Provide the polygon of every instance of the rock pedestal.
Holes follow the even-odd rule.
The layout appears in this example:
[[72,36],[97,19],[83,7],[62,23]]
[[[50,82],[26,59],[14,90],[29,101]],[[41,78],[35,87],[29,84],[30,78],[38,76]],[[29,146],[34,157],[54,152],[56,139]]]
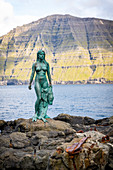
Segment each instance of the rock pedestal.
[[[85,118],[75,117],[73,119],[73,123],[71,122],[72,118],[68,115],[63,114],[59,116],[59,120],[47,119],[49,121],[45,123],[41,120],[37,120],[36,122],[32,122],[32,119],[20,119],[13,121],[6,122],[2,120],[0,122],[0,127],[1,131],[0,138],[0,170],[12,170],[10,169],[18,170],[36,170],[40,169],[45,170],[68,170],[68,169],[72,170],[76,168],[78,170],[86,170],[84,169],[91,170],[93,169],[98,170],[107,170],[113,167],[113,140],[111,127],[113,126],[112,117],[103,121],[101,120],[97,122],[89,118]],[[73,155],[69,155],[66,151],[66,148],[73,145],[73,144],[78,142],[84,137],[88,137],[86,141],[82,145],[79,151]],[[109,139],[106,138],[102,138],[109,134]],[[60,119],[63,115],[64,120]],[[104,133],[98,132],[102,130]],[[106,122],[108,125],[104,126]],[[66,116],[68,118],[68,122],[67,120]],[[76,122],[74,125],[74,121]],[[80,133],[78,133],[78,129]]]

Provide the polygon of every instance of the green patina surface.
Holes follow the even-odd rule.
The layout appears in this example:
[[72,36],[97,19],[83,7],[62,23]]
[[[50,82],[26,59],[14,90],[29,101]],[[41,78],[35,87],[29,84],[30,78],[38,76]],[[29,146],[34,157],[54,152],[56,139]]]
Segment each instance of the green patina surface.
[[[35,103],[35,114],[33,118],[33,121],[36,121],[38,119],[42,119],[45,123],[47,120],[45,119],[50,117],[47,114],[48,104],[52,105],[53,99],[54,99],[52,91],[51,77],[50,72],[49,64],[46,62],[45,57],[45,52],[41,50],[39,52],[38,50],[37,57],[37,61],[33,64],[32,68],[32,72],[30,77],[29,88],[31,91],[31,84],[33,80],[34,76],[35,72],[36,73],[35,80],[35,84],[34,86],[37,98],[36,102]],[[46,76],[46,72],[48,77],[49,82],[49,86],[48,83]]]

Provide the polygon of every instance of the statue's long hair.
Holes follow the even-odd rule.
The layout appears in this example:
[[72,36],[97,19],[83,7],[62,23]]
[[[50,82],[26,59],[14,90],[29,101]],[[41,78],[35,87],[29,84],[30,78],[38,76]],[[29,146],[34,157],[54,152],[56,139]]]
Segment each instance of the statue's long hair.
[[39,54],[43,52],[44,54],[44,61],[45,59],[45,51],[41,50],[40,49],[37,53],[37,61],[39,58]]

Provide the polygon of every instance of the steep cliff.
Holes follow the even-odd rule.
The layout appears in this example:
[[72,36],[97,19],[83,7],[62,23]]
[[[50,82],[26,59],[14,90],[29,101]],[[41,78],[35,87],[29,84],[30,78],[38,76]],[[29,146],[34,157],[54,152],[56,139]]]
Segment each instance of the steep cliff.
[[61,83],[65,84],[70,83],[104,83],[113,82],[113,21],[106,20],[93,18],[78,18],[73,16],[67,15],[53,15],[41,19],[35,22],[15,28],[7,34],[1,37],[0,38],[0,81],[5,81],[9,80],[9,83],[20,81],[24,82],[29,80],[32,65],[36,59],[36,54],[39,49],[45,50],[46,54],[46,59],[50,64],[53,83]]

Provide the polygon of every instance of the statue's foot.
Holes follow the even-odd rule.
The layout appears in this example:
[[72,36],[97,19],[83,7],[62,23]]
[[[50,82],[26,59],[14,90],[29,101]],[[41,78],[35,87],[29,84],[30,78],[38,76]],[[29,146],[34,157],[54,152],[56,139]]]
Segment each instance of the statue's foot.
[[37,121],[37,119],[35,118],[33,118],[32,121]]
[[32,121],[37,121],[37,116],[35,114],[32,119]]
[[45,122],[43,123],[49,122],[45,119],[43,118],[41,119]]
[[46,119],[47,118],[51,118],[47,115],[46,114],[44,118]]
[[47,120],[41,116],[39,116],[38,119],[43,120],[44,123],[48,121]]

